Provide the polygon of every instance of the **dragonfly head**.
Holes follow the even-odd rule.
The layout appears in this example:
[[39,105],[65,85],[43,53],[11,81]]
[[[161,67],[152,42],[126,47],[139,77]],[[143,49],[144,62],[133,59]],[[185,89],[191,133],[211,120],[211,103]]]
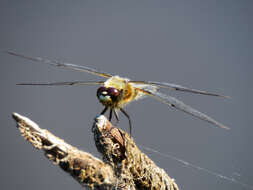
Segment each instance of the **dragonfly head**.
[[99,87],[97,91],[97,96],[100,102],[105,106],[111,106],[115,105],[118,101],[120,97],[120,93],[121,94],[119,90],[115,88],[111,87],[107,87],[104,86],[100,87]]

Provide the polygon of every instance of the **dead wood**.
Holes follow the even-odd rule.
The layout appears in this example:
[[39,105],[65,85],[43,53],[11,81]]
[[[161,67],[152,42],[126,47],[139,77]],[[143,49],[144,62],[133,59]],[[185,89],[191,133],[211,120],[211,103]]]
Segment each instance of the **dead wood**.
[[112,124],[102,115],[96,118],[92,127],[95,143],[98,150],[102,155],[102,160],[99,159],[90,154],[68,144],[61,139],[55,136],[47,130],[41,128],[35,123],[29,119],[14,112],[13,117],[17,123],[17,127],[24,139],[28,141],[37,149],[44,151],[46,157],[68,173],[83,186],[91,189],[100,190],[114,189],[129,190],[178,190],[178,187],[174,180],[168,176],[164,170],[160,168],[146,155],[140,151],[131,137],[127,133],[120,129],[112,126]]

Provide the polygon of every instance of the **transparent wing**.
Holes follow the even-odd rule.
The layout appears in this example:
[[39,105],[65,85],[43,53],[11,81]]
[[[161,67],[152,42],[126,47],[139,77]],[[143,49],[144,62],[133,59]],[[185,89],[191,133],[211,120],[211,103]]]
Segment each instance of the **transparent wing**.
[[168,83],[162,82],[146,81],[148,82],[144,81],[129,81],[130,83],[139,84],[144,84],[156,86],[160,88],[166,88],[172,90],[183,91],[197,94],[201,94],[206,95],[215,96],[227,98],[231,98],[229,96],[225,96],[217,94],[204,91],[200,90],[193,89],[185,87],[180,85]]
[[26,59],[38,62],[55,66],[78,71],[90,73],[92,74],[106,78],[109,78],[113,75],[103,72],[99,71],[95,69],[84,66],[77,65],[69,63],[64,63],[59,61],[46,59],[38,57],[32,57],[20,54],[10,51],[6,51],[6,53],[7,53],[14,56],[21,57],[25,59]]
[[168,95],[163,94],[159,92],[151,92],[146,90],[140,89],[136,89],[160,101],[170,106],[187,113],[202,120],[206,121],[215,125],[221,128],[227,129],[231,129],[215,120],[203,113],[202,113],[195,109],[185,104],[181,101],[175,98]]
[[105,83],[102,81],[74,81],[70,82],[62,82],[46,83],[20,83],[16,85],[24,85],[39,86],[74,86],[89,85],[102,85]]

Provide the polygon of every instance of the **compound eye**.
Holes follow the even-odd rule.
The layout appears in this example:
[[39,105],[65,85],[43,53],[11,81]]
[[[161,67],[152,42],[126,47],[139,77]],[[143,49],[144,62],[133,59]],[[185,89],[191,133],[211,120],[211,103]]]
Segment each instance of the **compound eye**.
[[107,90],[109,96],[114,97],[115,97],[115,98],[119,96],[120,93],[118,89],[111,87],[110,86]]
[[103,86],[101,87],[99,87],[97,91],[97,95],[98,97],[102,94],[104,93],[102,92],[107,92],[107,88]]

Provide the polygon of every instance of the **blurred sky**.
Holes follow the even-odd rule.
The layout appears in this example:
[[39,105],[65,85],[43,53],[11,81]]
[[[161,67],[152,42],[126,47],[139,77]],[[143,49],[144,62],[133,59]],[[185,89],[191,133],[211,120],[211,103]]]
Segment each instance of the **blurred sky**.
[[[151,98],[147,98],[129,105],[125,108],[133,120],[133,135],[137,143],[180,158],[194,164],[233,178],[253,186],[252,162],[253,158],[252,141],[253,132],[252,101],[253,61],[252,48],[252,11],[253,5],[252,1],[225,0],[221,1],[179,0],[137,1],[127,0],[89,1],[83,0],[69,1],[59,0],[49,1],[15,0],[11,1],[4,0],[0,1],[0,50],[13,50],[28,55],[45,57],[88,66],[136,80],[145,80],[169,82],[231,96],[232,100],[170,91],[165,91],[232,128],[228,131],[217,128],[210,124],[199,120],[179,111],[173,110]],[[79,184],[50,162],[39,152],[26,143],[20,136],[11,117],[11,112],[17,112],[30,118],[42,127],[47,129],[71,144],[100,157],[95,147],[91,130],[93,119],[103,108],[96,99],[96,86],[88,87],[41,87],[15,86],[21,82],[51,82],[81,80],[102,80],[89,74],[70,71],[35,63],[1,53],[0,58],[1,110],[1,128],[0,141],[1,145],[0,180],[0,189],[38,189],[81,189]],[[174,178],[182,190],[191,189],[250,189],[185,166],[175,161],[151,152],[145,151],[159,166],[165,169],[170,176]],[[128,123],[126,117],[121,117],[120,127],[128,131]]]

